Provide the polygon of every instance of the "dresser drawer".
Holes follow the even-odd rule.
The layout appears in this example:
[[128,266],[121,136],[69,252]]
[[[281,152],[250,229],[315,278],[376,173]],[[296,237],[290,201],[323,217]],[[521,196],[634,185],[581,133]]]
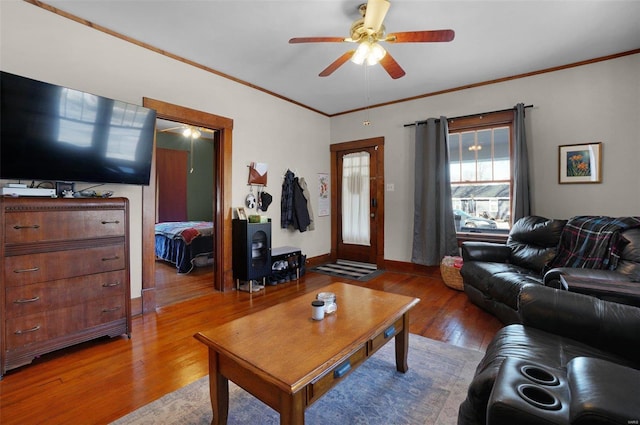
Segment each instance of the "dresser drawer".
[[398,333],[403,330],[403,318],[401,317],[392,325],[387,328],[382,332],[370,340],[370,345],[369,356],[376,351],[384,345]]
[[6,286],[15,286],[63,279],[124,269],[126,262],[124,244],[116,244],[92,248],[50,252],[26,255],[10,256],[5,258],[4,277]]
[[328,391],[367,358],[367,356],[365,344],[347,359],[334,367],[324,375],[309,385],[309,389],[307,393],[307,405],[311,404]]
[[65,210],[57,211],[36,211],[5,214],[4,244],[16,244],[40,242],[60,241],[70,239],[70,235],[77,239],[89,239],[99,237],[120,236],[125,234],[125,210],[103,210],[85,211]]
[[118,295],[98,300],[94,300],[86,303],[11,319],[6,320],[6,347],[8,351],[32,343],[45,341],[73,333],[94,326],[125,318],[127,313],[125,295]]
[[73,278],[18,286],[6,287],[6,317],[10,318],[23,316],[49,310],[54,310],[59,308],[66,307],[109,296],[125,294],[125,290],[127,283],[125,270],[96,274]]

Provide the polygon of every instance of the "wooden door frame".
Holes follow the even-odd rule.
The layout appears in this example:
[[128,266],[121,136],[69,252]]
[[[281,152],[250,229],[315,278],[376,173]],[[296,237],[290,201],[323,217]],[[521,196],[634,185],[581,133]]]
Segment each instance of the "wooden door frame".
[[384,190],[385,186],[384,181],[384,137],[372,138],[333,144],[330,145],[331,211],[331,242],[330,261],[337,261],[338,231],[338,201],[337,196],[339,183],[337,180],[338,173],[337,164],[337,152],[362,148],[373,148],[377,147],[377,175],[371,177],[375,184],[375,191],[378,202],[377,210],[376,231],[377,236],[376,243],[376,264],[378,268],[384,268]]
[[[142,105],[156,110],[158,118],[207,128],[219,131],[219,137],[214,137],[214,191],[213,195],[214,229],[214,261],[213,284],[216,290],[222,291],[233,288],[232,258],[231,249],[232,244],[231,215],[231,178],[232,156],[232,138],[233,120],[228,118],[145,97]],[[155,292],[155,238],[154,234],[156,199],[156,169],[155,140],[150,181],[149,186],[143,186],[142,205],[142,313],[156,310]]]

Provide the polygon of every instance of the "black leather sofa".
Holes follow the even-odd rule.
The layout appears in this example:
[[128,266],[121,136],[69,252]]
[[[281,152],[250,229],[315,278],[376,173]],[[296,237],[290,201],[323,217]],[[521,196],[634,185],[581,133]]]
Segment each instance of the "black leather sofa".
[[517,297],[521,287],[525,284],[543,284],[543,271],[546,264],[556,255],[556,251],[566,220],[554,220],[536,216],[529,216],[518,220],[512,227],[506,244],[483,242],[463,242],[462,247],[463,266],[460,271],[463,281],[464,290],[471,301],[498,317],[505,324],[520,322],[517,311]]
[[621,251],[617,266],[614,270],[560,267],[547,270],[546,266],[556,255],[561,236],[567,220],[549,219],[537,216],[528,216],[519,220],[513,225],[506,244],[479,242],[464,242],[462,246],[463,265],[460,271],[463,281],[464,290],[472,302],[495,315],[505,324],[519,323],[520,319],[517,310],[517,296],[523,285],[534,284],[560,288],[560,275],[582,277],[604,280],[617,281],[623,280],[640,282],[640,227],[630,228],[621,232],[624,247]]
[[[638,391],[640,380],[640,331],[640,308],[602,300],[590,296],[547,287],[537,284],[521,286],[518,298],[518,312],[520,324],[507,325],[499,331],[489,345],[469,387],[467,398],[459,407],[458,425],[501,424],[628,424],[640,421],[640,397]],[[548,377],[555,377],[556,383],[552,382]]]

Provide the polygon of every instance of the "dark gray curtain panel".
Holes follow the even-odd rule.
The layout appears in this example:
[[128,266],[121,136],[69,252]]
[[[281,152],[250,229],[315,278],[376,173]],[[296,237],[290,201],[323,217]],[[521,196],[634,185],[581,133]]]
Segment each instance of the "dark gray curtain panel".
[[515,106],[514,129],[514,179],[512,217],[513,224],[520,218],[531,215],[530,189],[529,186],[529,167],[528,154],[525,130],[525,107],[523,103],[519,103]]
[[429,118],[426,122],[416,123],[415,138],[415,170],[413,246],[411,262],[429,266],[439,265],[443,257],[447,255],[458,255],[458,250],[454,218],[452,209],[448,146],[448,126],[446,116],[439,119]]

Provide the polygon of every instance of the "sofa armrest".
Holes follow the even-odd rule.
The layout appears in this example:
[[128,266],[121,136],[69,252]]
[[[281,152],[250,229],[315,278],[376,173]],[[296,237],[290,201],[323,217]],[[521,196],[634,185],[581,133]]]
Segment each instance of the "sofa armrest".
[[560,281],[560,275],[584,278],[590,278],[596,280],[603,280],[611,282],[620,281],[628,281],[630,277],[612,270],[590,269],[578,268],[560,267],[551,269],[545,273],[543,280],[543,285],[558,289],[562,288]]
[[503,244],[488,242],[467,241],[462,244],[462,256],[464,262],[471,261],[497,262],[502,263],[507,263],[511,253],[511,249],[507,245]]
[[632,306],[601,300],[591,296],[560,290],[539,285],[524,285],[519,293],[518,311],[522,324],[585,343],[598,348],[615,353],[635,362],[638,356],[636,347],[640,346],[640,308]]

